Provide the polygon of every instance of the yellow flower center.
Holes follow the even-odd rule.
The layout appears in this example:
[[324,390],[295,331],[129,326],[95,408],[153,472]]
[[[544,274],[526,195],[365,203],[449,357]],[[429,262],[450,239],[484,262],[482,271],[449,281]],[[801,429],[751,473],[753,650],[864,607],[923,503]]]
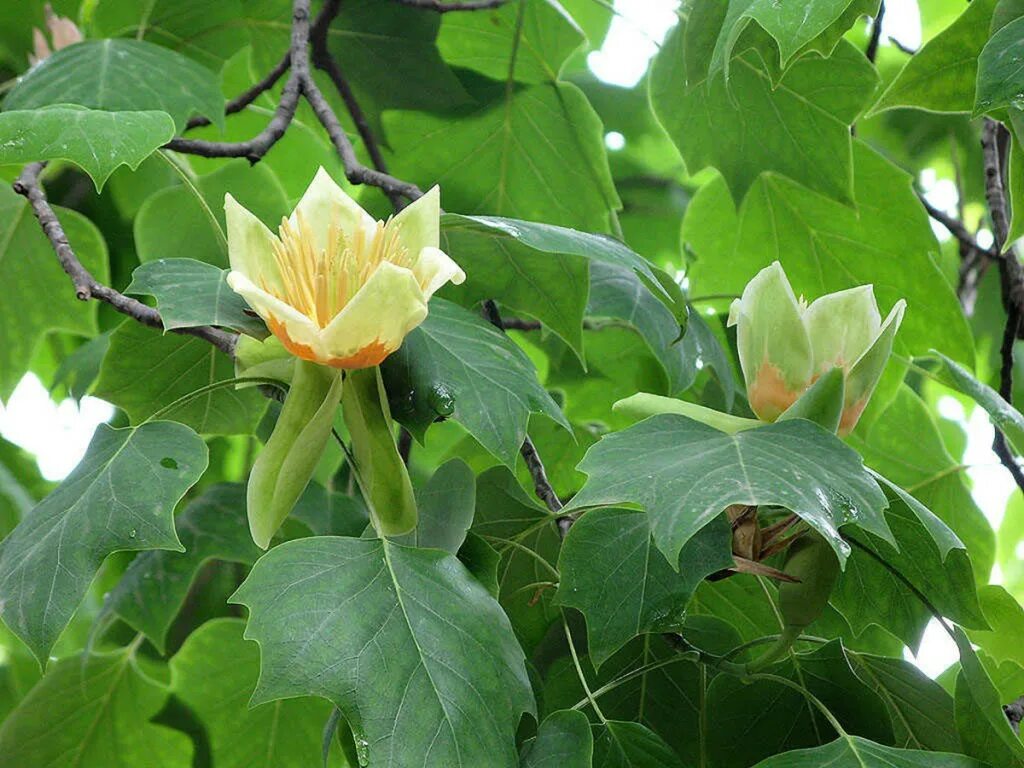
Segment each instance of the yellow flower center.
[[260,275],[260,287],[305,315],[324,328],[346,306],[382,263],[387,262],[410,269],[413,261],[408,251],[398,240],[398,227],[389,222],[378,221],[370,232],[359,226],[353,233],[345,233],[335,220],[331,222],[328,232],[326,249],[318,250],[311,228],[299,213],[296,225],[284,217],[279,228],[279,237],[273,248],[281,285]]

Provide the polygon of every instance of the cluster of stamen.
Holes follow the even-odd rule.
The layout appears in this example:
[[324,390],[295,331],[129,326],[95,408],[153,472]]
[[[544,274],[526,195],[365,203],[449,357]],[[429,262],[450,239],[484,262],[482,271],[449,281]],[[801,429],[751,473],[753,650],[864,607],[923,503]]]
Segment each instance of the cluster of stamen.
[[367,231],[359,226],[354,233],[346,234],[334,220],[329,226],[326,249],[317,251],[312,231],[300,213],[295,224],[283,217],[279,230],[279,237],[273,248],[280,279],[280,290],[275,282],[260,276],[261,288],[312,319],[323,329],[346,306],[382,263],[387,262],[411,269],[411,255],[398,239],[398,227],[388,222],[377,221],[374,229]]

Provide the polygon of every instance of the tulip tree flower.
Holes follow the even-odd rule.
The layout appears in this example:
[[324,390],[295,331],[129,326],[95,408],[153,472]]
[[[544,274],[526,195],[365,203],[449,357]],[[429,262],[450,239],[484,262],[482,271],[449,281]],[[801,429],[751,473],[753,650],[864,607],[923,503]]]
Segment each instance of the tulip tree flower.
[[751,409],[762,421],[775,421],[822,376],[835,368],[843,370],[845,385],[839,431],[843,435],[853,429],[872,395],[891,353],[894,338],[904,315],[905,300],[898,301],[883,322],[870,284],[821,296],[809,305],[796,297],[781,265],[777,261],[757,273],[731,307],[728,324],[737,327],[738,350]]
[[390,414],[377,365],[400,346],[405,336],[426,318],[428,298],[446,282],[462,283],[466,275],[439,247],[439,193],[437,186],[386,222],[376,221],[345,193],[321,167],[290,217],[283,219],[276,235],[228,194],[225,203],[230,270],[227,281],[265,321],[280,347],[267,344],[254,356],[262,366],[272,365],[274,356],[287,353],[295,357],[290,388],[273,434],[254,464],[247,491],[247,509],[253,540],[265,549],[310,480],[330,434],[338,404],[342,403],[358,463],[356,475],[370,504],[372,521],[380,535],[400,535],[416,525],[416,510],[411,485],[393,439]]

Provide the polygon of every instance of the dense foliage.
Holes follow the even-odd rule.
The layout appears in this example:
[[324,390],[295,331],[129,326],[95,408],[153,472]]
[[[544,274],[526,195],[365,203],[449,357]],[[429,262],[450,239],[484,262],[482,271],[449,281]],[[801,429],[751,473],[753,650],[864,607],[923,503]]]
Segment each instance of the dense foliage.
[[[1024,233],[1024,8],[1020,0],[920,0],[923,46],[913,51],[882,36],[880,0],[684,0],[645,77],[632,89],[606,84],[589,72],[587,57],[622,19],[602,0],[83,0],[9,2],[0,17],[0,175],[0,402],[31,372],[59,399],[96,396],[117,407],[66,480],[48,483],[20,448],[0,440],[0,766],[495,768],[876,768],[1024,768],[1024,748],[1016,732],[1024,689],[1024,496],[984,515],[971,496],[964,427],[939,402],[985,411],[996,427],[992,458],[1024,489],[1024,374],[1015,342],[1023,337],[1024,273],[1013,245]],[[275,231],[314,180],[337,182],[377,219],[395,219],[459,264],[428,290],[421,281],[384,360],[296,343],[236,276],[265,224]],[[960,659],[934,681],[908,661],[930,624],[955,642]],[[396,325],[397,299],[385,291],[360,322]],[[435,184],[445,212],[428,215]],[[949,209],[931,191],[955,190]]]

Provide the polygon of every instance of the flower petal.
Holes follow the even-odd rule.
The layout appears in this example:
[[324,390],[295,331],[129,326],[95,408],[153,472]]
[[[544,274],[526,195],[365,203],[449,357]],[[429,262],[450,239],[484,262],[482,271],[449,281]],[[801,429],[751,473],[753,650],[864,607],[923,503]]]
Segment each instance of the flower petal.
[[428,247],[421,250],[412,268],[414,274],[423,292],[426,301],[446,283],[450,281],[457,285],[463,284],[466,276],[463,270],[443,251],[438,248]]
[[425,248],[437,248],[439,244],[440,196],[439,187],[435,185],[423,195],[398,213],[389,223],[389,228],[397,229],[399,241],[412,255],[419,253]]
[[276,288],[280,288],[281,282],[277,265],[273,252],[273,247],[277,240],[276,236],[251,212],[235,200],[232,195],[226,193],[224,205],[227,229],[228,255],[231,269],[244,275],[253,283],[258,283],[261,278]]
[[878,335],[881,324],[881,318],[871,285],[863,285],[853,288],[825,295],[813,301],[804,314],[804,320],[811,342],[814,358],[814,373],[821,374],[836,366],[849,370],[871,345]]
[[321,166],[290,217],[291,224],[297,228],[300,215],[313,239],[315,252],[322,252],[327,246],[327,239],[333,222],[339,231],[351,233],[360,228],[368,230],[375,226],[375,220],[360,207],[333,179]]
[[253,310],[257,312],[267,323],[272,332],[292,354],[307,360],[324,363],[327,357],[321,339],[321,331],[311,319],[286,303],[256,286],[245,274],[232,270],[227,277],[228,285],[245,299]]
[[[809,384],[812,373],[812,350],[800,307],[781,265],[777,261],[759,272],[747,285],[740,300],[731,307],[729,325],[736,325],[739,357],[749,391],[754,382],[771,372],[771,392],[799,393]],[[779,412],[789,405],[791,401],[783,406]]]
[[906,306],[906,301],[901,299],[894,306],[882,324],[881,329],[873,343],[854,364],[847,379],[845,405],[840,433],[844,434],[852,430],[869,400],[880,379],[891,354],[895,336],[902,321]]
[[337,315],[323,331],[322,342],[331,359],[330,365],[347,368],[366,367],[377,363],[400,346],[405,336],[427,316],[427,302],[412,271],[384,261],[342,311]]

